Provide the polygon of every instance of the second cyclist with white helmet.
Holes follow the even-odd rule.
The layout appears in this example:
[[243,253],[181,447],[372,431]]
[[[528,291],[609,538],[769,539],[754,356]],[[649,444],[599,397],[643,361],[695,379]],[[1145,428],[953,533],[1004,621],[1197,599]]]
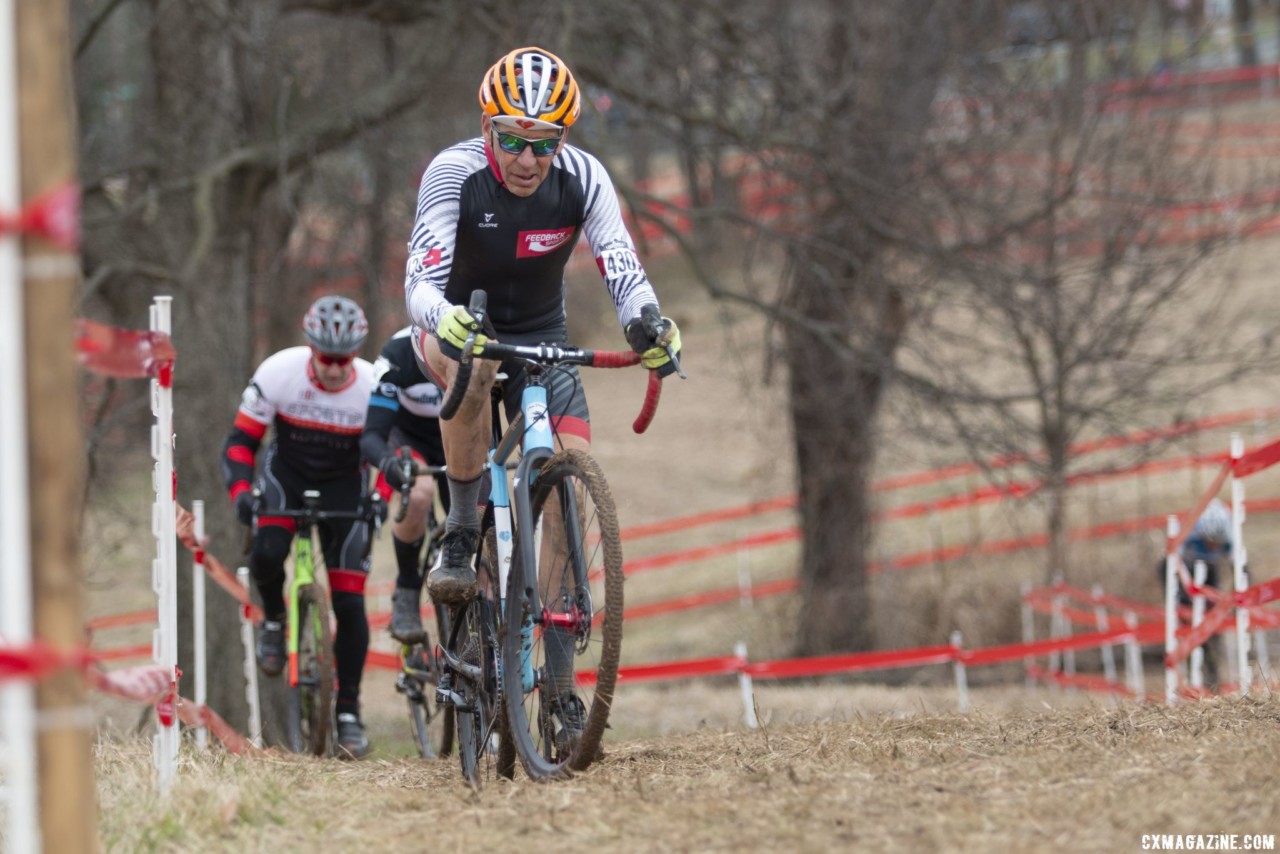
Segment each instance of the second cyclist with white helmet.
[[[244,392],[233,426],[224,443],[222,462],[225,483],[241,523],[250,524],[253,516],[253,486],[261,491],[261,505],[248,563],[266,618],[259,627],[258,664],[266,675],[279,675],[285,664],[285,564],[296,528],[294,518],[272,517],[272,510],[303,508],[303,491],[319,490],[322,510],[356,511],[364,499],[365,472],[359,445],[373,382],[373,365],[358,356],[367,338],[368,326],[363,310],[349,298],[328,295],[313,302],[302,323],[308,345],[282,349],[261,363]],[[369,747],[359,713],[359,690],[370,638],[363,591],[369,568],[369,533],[366,526],[353,520],[331,520],[319,526],[337,626],[333,644],[338,686],[336,705],[339,747],[347,756],[362,757]],[[269,429],[274,434],[255,477],[257,454]]]

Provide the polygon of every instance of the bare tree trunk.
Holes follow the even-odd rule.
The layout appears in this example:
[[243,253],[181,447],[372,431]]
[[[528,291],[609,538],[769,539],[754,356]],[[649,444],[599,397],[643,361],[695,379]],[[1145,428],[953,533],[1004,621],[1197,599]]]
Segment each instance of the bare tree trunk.
[[1239,66],[1245,67],[1257,65],[1259,61],[1253,27],[1254,10],[1253,5],[1253,0],[1233,0],[1232,9]]

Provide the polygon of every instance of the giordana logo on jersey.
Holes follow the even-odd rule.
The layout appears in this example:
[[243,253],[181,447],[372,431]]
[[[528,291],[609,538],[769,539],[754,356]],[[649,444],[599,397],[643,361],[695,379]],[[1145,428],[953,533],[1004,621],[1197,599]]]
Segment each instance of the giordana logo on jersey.
[[561,229],[523,232],[518,233],[517,257],[523,258],[543,256],[560,248],[570,242],[576,230],[575,226]]

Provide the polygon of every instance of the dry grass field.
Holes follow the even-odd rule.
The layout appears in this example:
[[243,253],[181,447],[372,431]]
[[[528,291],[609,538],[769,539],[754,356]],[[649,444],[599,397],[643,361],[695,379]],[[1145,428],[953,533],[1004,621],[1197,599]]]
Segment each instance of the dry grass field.
[[453,763],[377,759],[355,764],[274,756],[185,758],[176,792],[166,804],[148,796],[150,766],[145,744],[104,742],[99,748],[102,836],[108,851],[497,851],[505,847],[572,852],[629,851],[1074,851],[1138,851],[1146,834],[1257,834],[1274,838],[1280,830],[1280,805],[1272,789],[1280,756],[1280,697],[1247,700],[1229,699],[1178,706],[1103,706],[1004,713],[880,715],[751,730],[711,729],[614,743],[601,763],[574,779],[546,786],[519,779],[473,791],[461,784]]
[[[1025,688],[1015,671],[972,671],[973,711],[959,715],[949,668],[933,667],[856,679],[757,684],[755,701],[763,726],[747,730],[736,682],[720,679],[622,686],[602,762],[577,778],[552,785],[502,781],[475,792],[463,784],[455,762],[416,760],[392,673],[368,671],[363,700],[376,754],[359,765],[266,754],[243,758],[184,750],[178,782],[168,802],[152,795],[149,744],[131,734],[138,710],[95,697],[101,728],[97,760],[101,839],[109,851],[421,851],[553,846],[561,851],[854,850],[883,851],[1142,851],[1144,834],[1280,834],[1280,802],[1272,789],[1280,761],[1280,699],[1264,689],[1249,699],[1228,698],[1178,706],[1120,705],[1077,692]],[[623,527],[785,495],[793,489],[784,393],[778,376],[766,383],[760,354],[763,323],[668,286],[664,307],[681,320],[690,379],[668,382],[656,422],[644,437],[629,430],[645,382],[638,372],[588,372],[595,451],[614,488]],[[874,582],[880,638],[887,648],[941,643],[957,627],[972,646],[1017,640],[1019,582],[1043,583],[1043,554],[1031,551],[993,559],[970,559],[882,574]],[[778,595],[745,610],[736,603],[628,623],[624,664],[728,654],[744,640],[754,660],[786,656],[798,606],[794,597]],[[88,530],[87,579],[91,615],[151,605],[148,565],[136,555],[137,532],[145,529],[145,476],[97,495]],[[628,605],[682,594],[795,576],[798,549],[785,544],[629,577]],[[1071,498],[1073,525],[1185,510],[1213,476],[1208,469],[1188,469],[1128,482],[1085,488]],[[891,556],[949,543],[1038,531],[1037,508],[1002,505],[884,526],[875,544],[878,555]],[[1075,545],[1071,582],[1154,603],[1160,601],[1152,572],[1161,540],[1154,534]],[[1242,243],[1236,260],[1242,297],[1255,300],[1260,323],[1280,317],[1273,281],[1280,264],[1280,237]],[[781,512],[628,544],[628,559],[785,528],[795,517]],[[882,474],[916,471],[956,460],[955,451],[914,442],[909,431],[889,424],[883,441]],[[1280,403],[1279,374],[1194,404],[1199,416]],[[1247,528],[1256,578],[1280,575],[1280,517],[1259,515]],[[1170,447],[1166,457],[1226,450],[1225,428]],[[972,480],[883,496],[886,507],[982,485]],[[395,571],[385,540],[375,553],[374,583],[391,581]],[[1280,496],[1280,477],[1265,475],[1248,481],[1251,496]],[[1249,442],[1280,435],[1280,423],[1238,426]],[[135,643],[143,635],[118,632],[110,643]]]

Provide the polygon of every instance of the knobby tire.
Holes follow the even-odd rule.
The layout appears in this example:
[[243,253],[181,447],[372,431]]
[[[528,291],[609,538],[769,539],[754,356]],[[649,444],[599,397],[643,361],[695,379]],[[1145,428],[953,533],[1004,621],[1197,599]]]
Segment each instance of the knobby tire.
[[325,757],[332,728],[334,676],[330,612],[327,596],[320,586],[313,583],[299,589],[298,685],[289,690],[289,733],[290,747],[295,752]]
[[[541,683],[526,695],[522,690],[520,623],[529,616],[525,593],[525,573],[518,546],[509,579],[503,641],[504,704],[514,744],[527,773],[535,780],[549,780],[585,768],[597,759],[613,700],[621,651],[623,599],[622,549],[616,511],[607,482],[594,458],[579,449],[568,449],[551,456],[540,468],[531,487],[532,520],[526,520],[516,539],[532,535],[545,510],[559,507],[564,490],[574,488],[578,497],[578,518],[566,522],[579,528],[576,540],[583,548],[577,558],[587,566],[594,618],[585,650],[580,637],[575,648],[575,673],[594,668],[596,682],[577,684],[576,695],[585,702],[586,718],[580,740],[567,756],[559,754],[545,726]],[[545,609],[556,598],[545,588],[550,569],[542,567],[538,573],[540,601]],[[533,667],[540,668],[545,660],[540,628],[534,627]],[[565,565],[575,557],[560,553],[547,562],[553,565]]]

